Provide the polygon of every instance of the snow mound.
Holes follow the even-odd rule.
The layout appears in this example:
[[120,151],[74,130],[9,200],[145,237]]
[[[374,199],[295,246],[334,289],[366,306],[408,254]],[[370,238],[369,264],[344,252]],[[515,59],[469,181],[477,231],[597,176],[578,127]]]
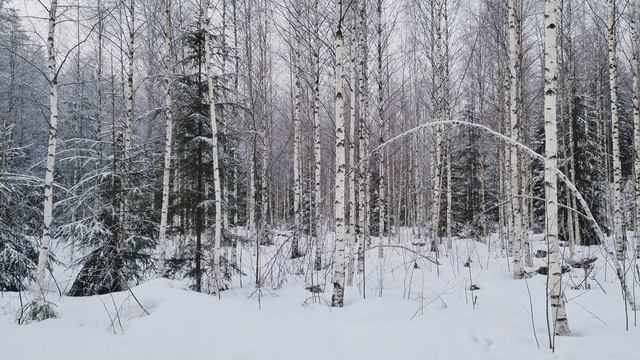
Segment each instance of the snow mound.
[[[305,275],[289,276],[279,289],[264,288],[257,293],[246,276],[242,288],[237,282],[219,298],[189,290],[189,282],[163,279],[151,280],[124,292],[80,298],[48,296],[57,306],[59,318],[23,326],[16,324],[15,318],[20,302],[18,293],[4,293],[0,301],[0,358],[11,360],[177,360],[293,359],[324,360],[331,358],[357,360],[396,359],[481,360],[524,359],[640,360],[639,329],[633,326],[635,313],[629,311],[630,331],[625,331],[625,312],[615,276],[600,258],[587,279],[591,289],[585,288],[583,269],[575,269],[565,276],[568,315],[573,336],[555,339],[557,347],[554,354],[549,349],[545,295],[546,277],[536,274],[526,280],[511,280],[507,258],[489,253],[484,245],[459,239],[453,249],[441,255],[439,267],[400,249],[385,249],[385,258],[379,261],[376,250],[368,254],[366,300],[362,295],[362,284],[357,280],[353,287],[347,287],[345,308],[328,308],[331,292],[330,277],[320,280],[325,292],[313,295],[306,288]],[[536,259],[532,271],[544,263],[544,259]],[[583,247],[585,256],[596,250]],[[287,260],[300,264],[306,260]],[[470,267],[463,266],[471,258]]]

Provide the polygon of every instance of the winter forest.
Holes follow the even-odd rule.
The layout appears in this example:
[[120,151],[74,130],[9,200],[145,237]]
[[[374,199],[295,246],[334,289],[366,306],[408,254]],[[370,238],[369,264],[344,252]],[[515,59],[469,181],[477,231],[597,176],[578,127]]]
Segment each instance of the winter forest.
[[392,359],[640,359],[640,24],[640,0],[0,0],[0,359]]

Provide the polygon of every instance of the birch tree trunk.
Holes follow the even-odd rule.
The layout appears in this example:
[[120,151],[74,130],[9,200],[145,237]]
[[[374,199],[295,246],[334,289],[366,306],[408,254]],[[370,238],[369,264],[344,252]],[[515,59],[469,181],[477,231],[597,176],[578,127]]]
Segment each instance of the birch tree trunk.
[[[377,73],[378,101],[377,105],[378,109],[379,145],[384,143],[385,128],[384,99],[383,73],[382,44],[382,10],[383,0],[377,0]],[[384,148],[379,151],[379,180],[378,184],[379,214],[379,245],[378,257],[383,258],[384,241],[385,236],[386,203],[385,170],[385,150]]]
[[96,163],[96,169],[102,168],[104,158],[103,154],[102,129],[103,92],[102,83],[103,73],[104,33],[104,10],[102,4],[102,0],[97,0],[97,14],[98,18],[97,35],[97,76],[96,80],[97,94],[96,128],[95,139],[98,146],[98,160]]
[[322,172],[320,111],[320,48],[321,44],[320,35],[320,24],[319,20],[320,16],[319,0],[314,0],[314,31],[313,62],[314,66],[313,111],[314,137],[314,158],[315,162],[314,171],[314,196],[315,202],[314,207],[316,247],[315,254],[314,269],[317,271],[321,270],[322,264],[322,254],[324,234],[322,234],[322,222],[321,218],[322,212],[322,195],[321,190]]
[[359,211],[359,203],[356,197],[358,174],[356,165],[359,161],[356,152],[356,144],[357,134],[356,130],[357,124],[356,108],[358,93],[358,88],[356,87],[357,75],[356,69],[357,55],[357,44],[358,40],[357,29],[357,8],[354,4],[351,14],[352,27],[351,29],[349,49],[350,55],[350,66],[349,70],[350,82],[350,125],[349,148],[349,207],[348,243],[347,282],[347,286],[353,286],[354,262],[354,250],[356,243],[355,228]]
[[546,200],[546,222],[549,260],[548,281],[550,290],[549,299],[551,305],[555,334],[561,336],[570,335],[565,305],[564,289],[562,285],[562,260],[559,252],[558,239],[558,215],[557,192],[557,129],[556,120],[557,78],[556,21],[556,0],[545,0],[545,38],[544,43],[545,51],[544,60],[545,64],[544,115],[545,143],[545,168],[544,177]]
[[[519,22],[517,18],[517,13],[520,6],[520,0],[509,0],[508,14],[509,66],[510,79],[509,98],[509,105],[511,136],[513,140],[518,141],[519,112],[518,83],[519,68],[518,63],[518,50],[520,45],[518,39]],[[513,244],[512,253],[513,259],[512,264],[513,278],[520,279],[523,275],[521,264],[522,230],[522,219],[520,205],[520,201],[518,197],[520,188],[519,184],[518,147],[512,144],[510,151],[510,173],[511,205],[513,217],[513,227],[511,233]]]
[[638,8],[638,0],[633,0],[632,5],[631,25],[632,37],[632,57],[633,93],[633,114],[634,144],[635,198],[635,227],[634,232],[636,244],[636,248],[635,253],[636,257],[640,258],[640,62],[638,59],[638,41],[640,41],[640,31],[637,24]]
[[301,137],[301,101],[302,91],[300,73],[300,34],[295,34],[296,39],[293,51],[293,62],[292,69],[294,77],[294,101],[293,124],[294,137],[293,142],[293,164],[294,198],[294,233],[291,244],[291,258],[296,258],[300,257],[299,246],[299,237],[303,234],[302,227],[301,209],[302,197],[302,182]]
[[[359,139],[358,143],[359,153],[362,158],[366,155],[368,139],[366,131],[368,97],[367,67],[367,50],[366,45],[367,27],[366,0],[358,0],[358,10],[359,14],[358,19],[359,36],[358,45],[359,50],[358,73],[359,99],[358,118],[358,125]],[[356,229],[356,234],[358,245],[358,274],[364,274],[365,266],[365,260],[364,251],[367,246],[364,235],[367,231],[368,203],[367,193],[368,189],[368,171],[367,160],[360,164],[358,171],[358,183],[359,187],[358,192],[358,203],[360,207]]]
[[[569,44],[568,49],[569,74],[570,78],[569,80],[568,99],[569,113],[570,115],[568,139],[569,143],[569,177],[572,182],[576,183],[575,146],[575,139],[573,123],[574,103],[573,99],[575,94],[576,88],[575,84],[576,80],[576,67],[574,55],[574,50],[572,36],[572,0],[567,0],[567,11],[568,15],[566,24]],[[581,239],[580,224],[578,214],[573,214],[570,210],[571,215],[570,224],[573,234],[573,241],[570,248],[573,256],[574,245],[581,245]],[[572,208],[577,208],[577,202],[572,192],[568,204]]]
[[451,160],[452,162],[451,153],[451,143],[450,138],[446,140],[445,150],[446,154],[445,158],[446,164],[446,179],[447,183],[446,196],[447,201],[446,212],[446,227],[447,245],[447,249],[452,249],[452,183],[452,169]]
[[608,0],[608,51],[609,73],[610,100],[611,122],[612,159],[613,169],[613,185],[614,189],[613,208],[613,221],[616,256],[619,261],[624,261],[625,246],[624,241],[622,209],[622,175],[620,153],[620,126],[618,104],[617,56],[616,13],[616,0]]
[[173,120],[172,99],[173,50],[172,51],[173,43],[171,19],[171,14],[172,0],[164,0],[165,4],[164,15],[164,40],[165,44],[164,59],[165,113],[165,136],[164,159],[162,187],[162,197],[160,227],[158,240],[159,254],[156,276],[163,277],[165,272],[166,242],[166,237],[168,213],[171,171],[172,137]]
[[49,128],[49,135],[45,173],[44,190],[43,221],[43,233],[40,245],[36,277],[37,275],[37,292],[35,301],[39,305],[43,305],[45,300],[45,292],[46,284],[45,280],[46,272],[46,266],[49,258],[51,241],[52,236],[51,229],[53,217],[52,211],[53,207],[53,192],[54,170],[55,163],[58,132],[58,91],[57,64],[55,48],[55,33],[57,10],[58,5],[57,0],[51,0],[49,10],[48,25],[47,48],[48,61],[47,62],[47,72],[50,89],[49,102],[50,109]]
[[212,277],[209,290],[214,294],[218,294],[221,288],[220,259],[223,220],[222,207],[222,188],[219,164],[218,132],[218,128],[216,116],[216,110],[214,86],[215,86],[214,79],[211,48],[209,3],[207,1],[204,18],[206,17],[204,26],[203,26],[205,38],[205,56],[208,86],[208,97],[210,116],[210,124],[212,131],[212,153],[215,208],[215,222],[213,250],[210,256],[210,264],[212,268]]
[[[442,27],[443,19],[442,0],[438,0],[434,6],[433,13],[435,38],[434,51],[433,80],[434,92],[433,96],[434,100],[434,116],[436,121],[443,120],[442,91],[444,76],[443,31]],[[432,214],[432,228],[431,251],[438,252],[439,236],[440,212],[441,208],[442,174],[441,168],[442,158],[442,126],[437,124],[434,148],[434,157],[432,165],[433,189]]]
[[335,150],[336,154],[335,163],[335,207],[334,211],[335,233],[335,266],[333,284],[332,307],[343,307],[344,301],[345,254],[345,243],[346,239],[345,222],[345,202],[346,196],[345,181],[346,159],[345,139],[344,116],[344,101],[343,92],[344,88],[343,77],[343,20],[342,16],[343,6],[342,0],[335,0],[336,27],[335,36],[335,131],[336,137]]
[[135,54],[135,0],[130,0],[129,5],[129,14],[127,19],[128,29],[127,58],[127,74],[125,91],[126,109],[124,135],[124,155],[125,161],[129,158],[132,138],[132,129],[134,117],[134,83],[133,78]]

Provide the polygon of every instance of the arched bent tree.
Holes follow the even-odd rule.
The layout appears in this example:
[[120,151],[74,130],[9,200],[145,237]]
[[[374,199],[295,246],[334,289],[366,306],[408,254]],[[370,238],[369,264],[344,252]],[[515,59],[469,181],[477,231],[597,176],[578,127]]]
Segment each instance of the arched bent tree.
[[[545,157],[527,146],[508,137],[486,126],[476,123],[460,120],[440,120],[422,124],[399,134],[389,139],[385,142],[372,149],[369,153],[361,157],[359,164],[356,164],[355,169],[385,147],[405,137],[418,133],[423,130],[432,130],[442,125],[464,126],[478,129],[495,138],[517,148],[534,160],[544,161]],[[595,219],[586,201],[573,182],[559,169],[556,167],[550,170],[555,174],[556,178],[564,183],[568,189],[576,198],[580,207],[583,209],[584,215],[587,220],[591,225],[599,241],[599,245],[605,256],[614,255],[610,249],[603,231]],[[629,291],[626,281],[625,274],[619,260],[614,256],[610,256],[610,264],[613,268],[620,283],[624,297],[632,309],[637,309],[634,297]]]

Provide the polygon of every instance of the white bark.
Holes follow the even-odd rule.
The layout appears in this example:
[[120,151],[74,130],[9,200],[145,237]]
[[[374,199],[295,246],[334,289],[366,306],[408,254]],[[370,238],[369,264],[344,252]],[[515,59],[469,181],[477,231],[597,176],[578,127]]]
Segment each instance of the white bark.
[[[378,100],[377,104],[378,110],[379,143],[384,144],[385,127],[384,100],[383,72],[382,33],[382,10],[383,0],[377,0],[377,7],[377,74]],[[385,173],[386,169],[385,164],[385,152],[383,149],[379,154],[379,180],[378,184],[379,210],[379,245],[378,257],[383,258],[383,251],[385,243],[385,237],[386,201]]]
[[172,41],[173,43],[171,20],[171,14],[172,0],[165,0],[164,19],[164,66],[165,108],[165,137],[164,158],[162,188],[162,194],[161,215],[158,242],[159,259],[158,260],[156,276],[163,277],[165,270],[166,244],[166,237],[169,201],[171,169],[172,141],[173,116],[172,103],[172,86],[173,60]]
[[354,249],[356,245],[355,227],[359,210],[359,204],[356,197],[356,192],[358,184],[357,181],[358,177],[356,164],[359,163],[356,152],[356,140],[357,136],[356,127],[356,107],[358,94],[356,85],[357,77],[356,67],[357,57],[357,25],[356,14],[357,9],[354,5],[352,13],[352,30],[350,36],[350,66],[349,70],[350,74],[350,124],[349,147],[349,196],[348,217],[349,221],[348,228],[348,239],[347,286],[353,286],[354,262]]
[[[359,88],[358,92],[359,114],[358,124],[359,140],[358,145],[360,157],[363,157],[367,150],[368,138],[366,131],[367,113],[367,96],[368,92],[367,73],[367,47],[366,41],[367,29],[366,4],[364,0],[358,1],[358,10],[359,14],[358,21],[359,34],[358,45],[359,58],[358,65],[358,84]],[[361,161],[358,171],[358,183],[359,187],[358,192],[358,203],[360,207],[356,229],[356,241],[358,244],[358,274],[364,274],[365,266],[365,260],[364,251],[366,244],[364,234],[367,233],[368,199],[367,193],[368,189],[368,172],[367,161]]]
[[320,16],[319,0],[314,0],[314,30],[315,34],[313,50],[314,74],[314,87],[313,91],[314,95],[313,110],[314,134],[314,158],[315,162],[314,171],[314,207],[316,248],[315,253],[314,269],[318,271],[322,269],[322,254],[324,235],[321,228],[322,222],[321,218],[322,214],[322,194],[321,190],[322,172],[322,163],[320,113],[320,47],[321,43],[320,36],[320,24],[319,20]]
[[344,116],[344,98],[343,93],[344,89],[343,78],[343,22],[342,17],[343,5],[342,0],[335,0],[335,12],[337,20],[335,35],[335,129],[336,139],[335,148],[336,152],[335,169],[335,206],[334,211],[335,233],[335,266],[333,282],[333,286],[332,307],[342,307],[344,303],[345,254],[345,243],[346,239],[345,222],[345,201],[346,195],[345,182],[346,160]]
[[98,160],[96,163],[96,169],[102,168],[103,160],[102,128],[103,91],[102,87],[104,46],[103,42],[104,34],[104,23],[103,14],[104,10],[102,6],[102,0],[97,0],[97,12],[98,20],[97,33],[98,37],[97,42],[97,76],[96,80],[97,92],[97,101],[96,122],[96,130],[95,139],[98,145]]
[[[508,23],[509,63],[510,82],[509,95],[509,105],[511,136],[513,140],[518,141],[519,101],[518,92],[519,80],[519,62],[518,58],[520,44],[518,35],[519,23],[517,16],[521,5],[520,0],[509,0],[508,5],[508,14],[509,18]],[[522,278],[521,257],[522,235],[522,220],[519,196],[519,181],[518,148],[512,145],[510,151],[510,169],[511,209],[513,217],[513,226],[511,233],[513,243],[512,254],[513,258],[512,265],[513,277],[517,279]]]
[[608,51],[609,73],[610,100],[611,122],[611,130],[613,177],[614,196],[613,201],[613,218],[614,236],[616,247],[616,256],[619,261],[624,261],[624,240],[622,210],[622,175],[620,153],[620,126],[618,104],[617,54],[616,53],[617,46],[616,23],[616,0],[608,0]]
[[263,33],[260,40],[262,42],[260,55],[263,74],[262,89],[262,130],[263,134],[262,139],[262,158],[261,181],[261,209],[261,230],[261,237],[265,237],[267,233],[269,190],[269,174],[268,172],[270,160],[270,146],[271,116],[268,110],[268,98],[271,96],[269,87],[271,74],[267,69],[268,63],[267,47],[268,39],[268,16],[264,16],[264,22]]
[[[434,6],[434,28],[435,34],[433,75],[434,97],[434,117],[435,121],[441,121],[444,117],[442,96],[443,92],[444,74],[445,70],[444,66],[443,25],[443,7],[442,0],[439,0]],[[431,251],[437,252],[439,241],[439,231],[441,200],[442,174],[441,168],[442,158],[442,126],[437,126],[435,132],[434,157],[432,165],[433,189],[432,214],[432,228]]]
[[55,33],[57,10],[57,0],[51,0],[49,10],[47,48],[48,61],[47,62],[47,71],[50,90],[49,102],[50,106],[49,131],[49,138],[47,152],[44,187],[43,226],[43,233],[40,245],[37,269],[37,287],[36,302],[40,304],[44,303],[46,283],[45,284],[46,266],[49,257],[51,240],[51,230],[52,222],[54,169],[56,153],[58,125],[58,92],[57,65],[55,47]]
[[549,297],[554,324],[555,334],[561,336],[570,335],[565,307],[564,289],[562,285],[562,260],[559,252],[558,239],[558,217],[557,180],[556,176],[557,170],[557,128],[556,115],[557,81],[556,18],[556,0],[545,0],[545,53],[544,57],[545,65],[544,113],[545,145],[545,168],[544,177],[546,200],[546,222],[549,260],[548,279],[550,291]]
[[640,258],[640,62],[638,58],[638,42],[640,39],[640,31],[637,23],[638,9],[638,0],[633,0],[632,5],[631,28],[632,26],[632,65],[631,63],[633,78],[633,113],[634,135],[634,160],[635,182],[635,228],[636,256]]
[[218,127],[216,117],[216,110],[214,86],[215,86],[214,79],[211,48],[209,3],[207,1],[206,16],[205,23],[203,27],[205,34],[205,57],[208,87],[208,97],[210,116],[210,124],[212,131],[212,150],[214,186],[215,212],[215,222],[213,252],[211,255],[210,264],[212,267],[212,281],[210,285],[210,291],[215,294],[219,293],[221,286],[220,261],[220,255],[222,236],[223,216],[222,211],[222,188],[219,164],[218,131]]
[[300,256],[299,247],[299,237],[303,234],[302,227],[302,210],[301,206],[302,202],[302,170],[301,147],[302,138],[301,137],[301,101],[302,91],[300,73],[300,35],[296,35],[296,41],[293,49],[293,62],[292,69],[294,77],[294,101],[293,124],[294,137],[293,142],[293,171],[294,193],[294,234],[291,244],[291,258],[296,258]]
[[446,165],[446,179],[447,183],[446,196],[447,201],[446,212],[446,227],[447,245],[447,249],[452,249],[452,183],[452,169],[451,160],[452,162],[451,153],[451,143],[450,139],[447,139],[445,147],[446,157],[445,156]]
[[128,6],[129,13],[127,18],[128,30],[127,57],[127,75],[125,91],[125,103],[126,109],[124,135],[124,156],[126,160],[130,155],[132,136],[132,129],[134,117],[134,83],[133,78],[135,54],[135,0],[130,0],[129,7]]

